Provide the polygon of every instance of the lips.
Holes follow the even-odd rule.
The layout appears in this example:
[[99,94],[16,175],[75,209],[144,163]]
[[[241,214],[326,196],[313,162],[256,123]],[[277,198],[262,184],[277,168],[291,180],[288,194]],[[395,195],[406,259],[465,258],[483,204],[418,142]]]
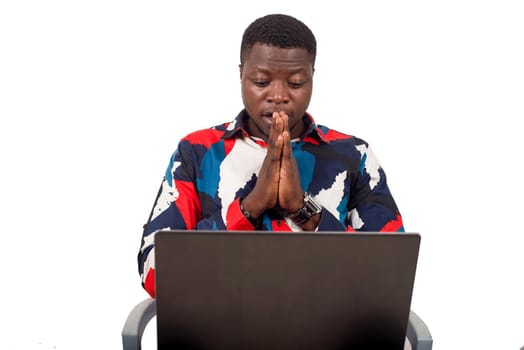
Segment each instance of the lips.
[[262,116],[262,120],[269,125],[271,125],[272,121],[272,117],[273,118],[271,114],[267,115],[269,114],[263,114]]
[[[261,113],[262,118],[263,117],[267,117],[272,118],[274,112],[280,112],[283,110],[277,110],[273,111],[270,111]],[[286,111],[282,111],[284,112],[289,116],[287,117],[291,117],[291,114],[288,112]]]
[[[275,112],[279,112],[282,110],[276,110],[274,111],[269,111],[261,113],[261,118],[269,125],[271,125],[273,117],[273,113]],[[291,114],[286,111],[283,111],[289,116],[287,117],[291,118]]]

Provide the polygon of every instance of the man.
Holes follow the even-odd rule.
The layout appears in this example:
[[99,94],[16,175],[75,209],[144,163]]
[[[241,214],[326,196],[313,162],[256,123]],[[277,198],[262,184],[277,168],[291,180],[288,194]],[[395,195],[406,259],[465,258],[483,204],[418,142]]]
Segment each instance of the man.
[[365,141],[316,124],[312,116],[306,112],[312,95],[313,78],[316,53],[316,39],[305,23],[287,15],[275,14],[256,19],[245,31],[242,40],[240,56],[240,75],[244,108],[233,121],[192,133],[182,139],[172,157],[144,232],[138,259],[143,286],[154,298],[154,233],[161,229],[188,229],[292,231],[403,231],[402,219],[388,188],[384,172]]

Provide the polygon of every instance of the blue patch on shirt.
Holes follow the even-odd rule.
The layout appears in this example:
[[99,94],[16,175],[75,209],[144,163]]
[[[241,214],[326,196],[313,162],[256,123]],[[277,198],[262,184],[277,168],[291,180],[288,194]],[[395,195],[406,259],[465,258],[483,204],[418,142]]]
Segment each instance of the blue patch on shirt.
[[367,158],[367,154],[364,154],[361,159],[360,165],[359,167],[359,171],[362,176],[364,173],[365,166]]
[[342,199],[337,207],[337,210],[339,214],[339,221],[345,225],[346,225],[346,220],[348,212],[348,200],[349,200],[347,195],[345,195]]
[[204,156],[200,167],[201,177],[197,179],[197,187],[199,192],[203,192],[207,194],[212,198],[215,198],[217,192],[220,179],[220,164],[225,158],[225,151],[223,141],[217,143],[212,145],[211,146]]
[[173,185],[173,174],[172,169],[174,164],[175,158],[177,154],[177,151],[175,151],[172,155],[169,162],[168,166],[165,173],[165,178],[171,188]]
[[297,165],[299,169],[300,179],[302,187],[305,191],[309,188],[313,176],[315,164],[315,157],[311,153],[307,152],[302,149],[302,143],[292,143],[293,154],[297,162]]

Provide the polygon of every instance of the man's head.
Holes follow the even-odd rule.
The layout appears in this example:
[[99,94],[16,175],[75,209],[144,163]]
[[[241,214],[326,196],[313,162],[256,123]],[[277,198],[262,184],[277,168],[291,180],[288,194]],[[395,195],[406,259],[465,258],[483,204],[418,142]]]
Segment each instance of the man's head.
[[263,16],[251,23],[245,31],[242,39],[240,72],[244,105],[250,117],[247,126],[252,135],[267,140],[272,119],[273,112],[284,111],[289,116],[289,128],[292,138],[300,137],[304,130],[304,124],[302,119],[310,102],[312,92],[314,65],[316,54],[316,40],[310,29],[302,22],[290,16],[278,14]]
[[275,47],[284,48],[301,48],[307,51],[311,59],[311,64],[314,66],[316,55],[316,40],[314,35],[310,29],[302,22],[294,17],[282,14],[271,14],[257,19],[248,26],[244,32],[241,44],[240,57],[240,64],[243,65],[246,57],[253,46],[257,43],[264,44]]

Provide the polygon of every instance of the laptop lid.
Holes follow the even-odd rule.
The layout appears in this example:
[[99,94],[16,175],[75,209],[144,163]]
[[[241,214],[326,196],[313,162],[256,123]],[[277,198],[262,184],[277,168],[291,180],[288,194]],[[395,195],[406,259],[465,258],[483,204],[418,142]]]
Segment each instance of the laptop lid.
[[162,231],[155,234],[155,250],[157,315],[157,337],[159,349],[287,349],[389,349],[403,349],[409,314],[421,235],[415,233],[343,233],[338,232],[302,233],[198,231]]

